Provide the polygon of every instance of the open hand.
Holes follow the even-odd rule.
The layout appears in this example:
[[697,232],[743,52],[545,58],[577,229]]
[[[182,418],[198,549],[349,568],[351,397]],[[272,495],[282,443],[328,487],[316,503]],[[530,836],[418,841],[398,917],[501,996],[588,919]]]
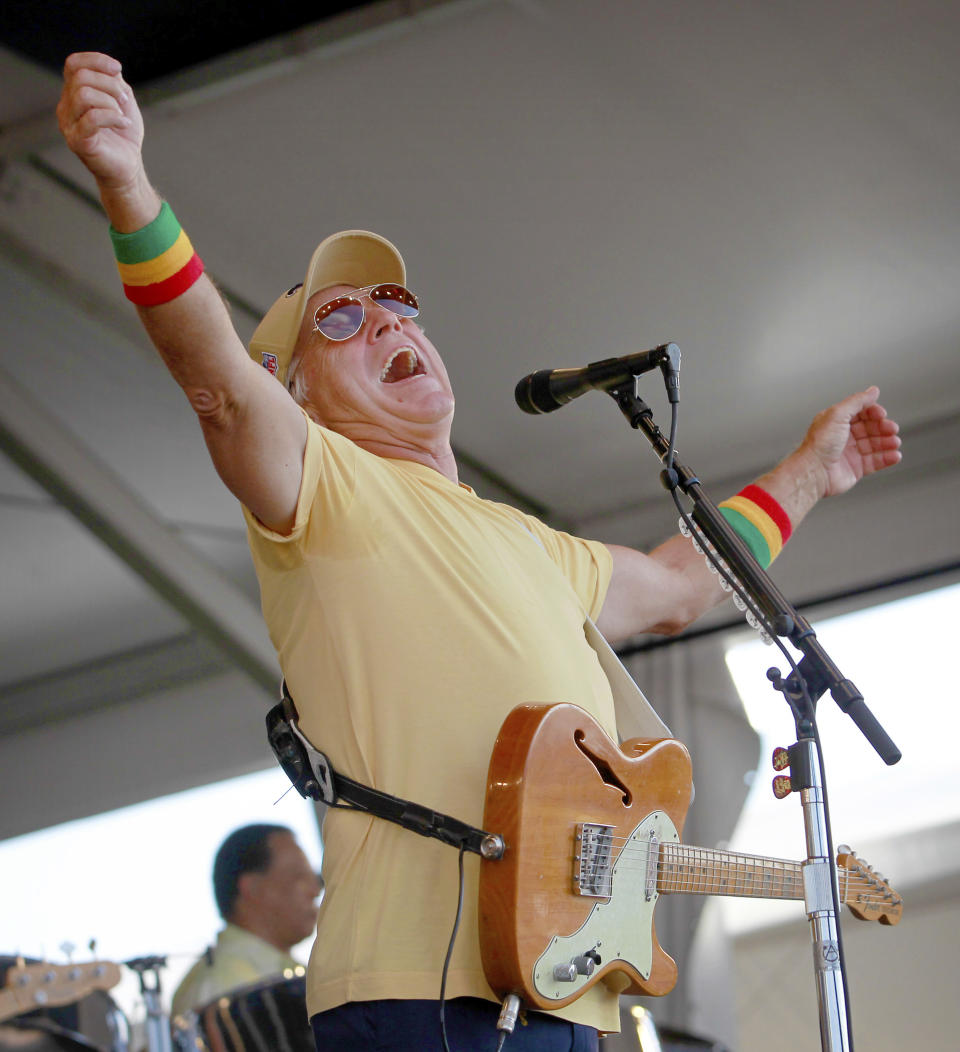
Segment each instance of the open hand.
[[64,84],[57,110],[59,127],[69,147],[95,176],[102,189],[119,189],[131,185],[142,171],[141,149],[143,138],[143,121],[131,89],[122,78],[121,65],[115,58],[95,52],[70,54],[64,66]]
[[879,389],[873,386],[864,391],[853,395],[818,414],[814,419],[801,446],[818,457],[824,474],[825,487],[823,497],[845,493],[862,477],[898,463],[901,459],[898,425],[887,417],[886,410],[877,403]]

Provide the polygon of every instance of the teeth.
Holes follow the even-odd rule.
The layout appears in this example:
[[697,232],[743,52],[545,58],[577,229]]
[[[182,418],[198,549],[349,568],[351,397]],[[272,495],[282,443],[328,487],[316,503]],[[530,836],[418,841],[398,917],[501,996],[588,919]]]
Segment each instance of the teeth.
[[[414,375],[419,366],[419,360],[415,350],[411,347],[406,346],[397,349],[384,364],[379,377],[380,382],[389,382],[408,377]],[[404,360],[398,361],[402,355]]]

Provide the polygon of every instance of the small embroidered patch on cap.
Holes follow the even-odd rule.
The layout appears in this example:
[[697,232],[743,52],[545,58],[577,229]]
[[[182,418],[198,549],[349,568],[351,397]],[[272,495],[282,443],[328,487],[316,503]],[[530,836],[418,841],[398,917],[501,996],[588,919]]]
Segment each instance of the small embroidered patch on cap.
[[279,364],[277,356],[273,354],[265,351],[261,353],[262,365],[271,375],[276,376],[278,372]]

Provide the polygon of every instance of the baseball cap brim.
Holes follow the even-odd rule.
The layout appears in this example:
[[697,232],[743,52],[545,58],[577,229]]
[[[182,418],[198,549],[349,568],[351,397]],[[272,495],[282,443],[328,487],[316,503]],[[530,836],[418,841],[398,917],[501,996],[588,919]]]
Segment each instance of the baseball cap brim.
[[397,248],[388,240],[372,232],[360,230],[347,230],[328,236],[313,253],[303,282],[279,297],[260,322],[249,343],[249,354],[254,361],[266,368],[285,384],[289,367],[307,304],[315,292],[333,285],[351,285],[359,288],[374,284],[393,282],[404,285],[406,278],[404,262]]

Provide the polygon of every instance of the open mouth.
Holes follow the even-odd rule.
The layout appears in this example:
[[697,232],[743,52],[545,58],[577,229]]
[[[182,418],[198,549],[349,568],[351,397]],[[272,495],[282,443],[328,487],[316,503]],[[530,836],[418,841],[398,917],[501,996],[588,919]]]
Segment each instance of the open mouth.
[[401,347],[395,351],[384,364],[379,377],[381,383],[394,383],[415,376],[425,374],[425,370],[422,366],[416,352],[410,347]]

